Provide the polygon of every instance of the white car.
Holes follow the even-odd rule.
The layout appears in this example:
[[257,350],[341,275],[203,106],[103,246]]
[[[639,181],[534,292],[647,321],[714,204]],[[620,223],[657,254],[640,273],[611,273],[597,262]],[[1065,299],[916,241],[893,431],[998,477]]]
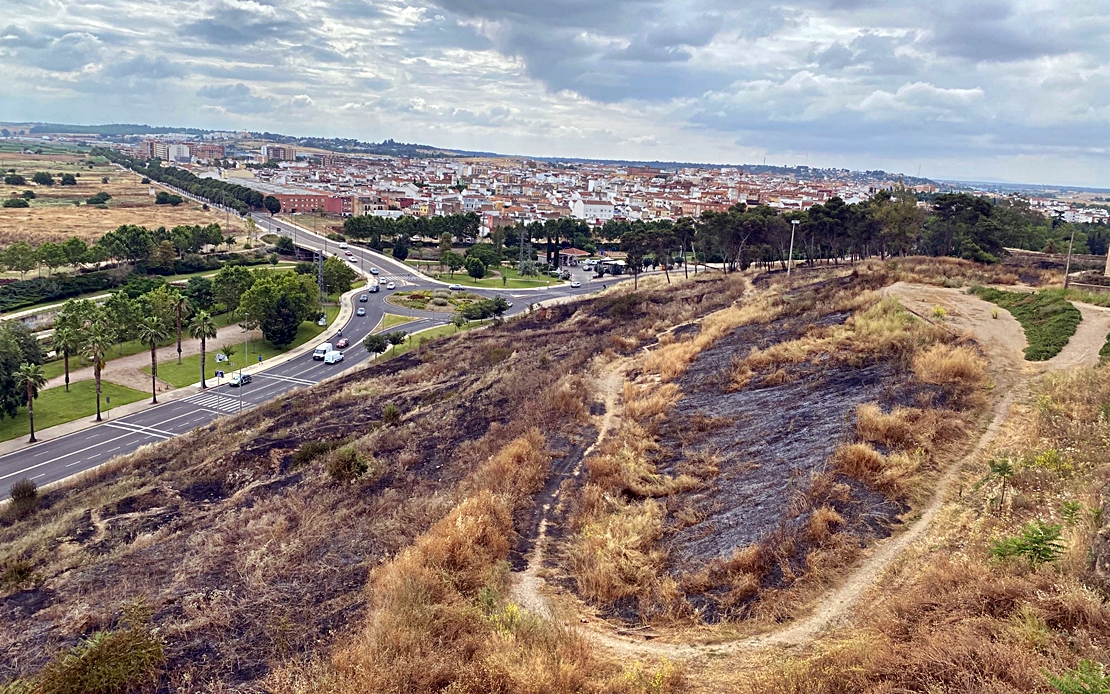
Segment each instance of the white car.
[[359,260],[357,258],[352,256],[353,257],[348,258],[349,261],[353,263],[355,263]]
[[581,283],[578,281],[572,281],[570,285],[571,288],[577,288],[581,287]]
[[393,290],[397,287],[396,286],[394,282],[389,282],[385,287],[389,290]]
[[339,248],[342,249],[346,249],[348,248],[348,244],[346,242],[342,242],[339,244]]
[[325,364],[334,364],[339,362],[343,360],[344,356],[342,352],[338,351],[331,351],[326,354],[323,360]]

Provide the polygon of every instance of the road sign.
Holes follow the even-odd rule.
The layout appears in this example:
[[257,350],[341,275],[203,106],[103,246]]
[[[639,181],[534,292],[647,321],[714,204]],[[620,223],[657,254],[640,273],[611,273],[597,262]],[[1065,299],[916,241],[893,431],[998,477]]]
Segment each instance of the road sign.
[[216,374],[215,374],[217,378],[223,378],[224,376],[224,372],[222,371],[216,371]]

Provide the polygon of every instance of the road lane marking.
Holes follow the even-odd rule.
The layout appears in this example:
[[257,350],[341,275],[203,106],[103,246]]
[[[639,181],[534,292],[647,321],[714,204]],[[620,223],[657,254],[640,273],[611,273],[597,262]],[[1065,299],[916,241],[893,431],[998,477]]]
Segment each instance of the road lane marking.
[[159,437],[163,439],[172,438],[175,434],[144,426],[127,422],[114,422],[106,425],[106,426],[118,429],[132,431],[136,433],[146,434],[150,436]]
[[[65,454],[61,455],[57,457],[2,476],[0,476],[0,480],[7,479],[13,477],[74,455],[79,454],[105,444],[135,435],[133,432],[109,440],[98,444],[94,444],[85,448]],[[68,467],[78,464],[83,461],[79,461],[65,466]]]
[[310,380],[298,378],[291,376],[286,376],[261,373],[257,375],[261,378],[270,379],[294,383],[301,385],[306,385],[310,386],[316,384],[316,382]]

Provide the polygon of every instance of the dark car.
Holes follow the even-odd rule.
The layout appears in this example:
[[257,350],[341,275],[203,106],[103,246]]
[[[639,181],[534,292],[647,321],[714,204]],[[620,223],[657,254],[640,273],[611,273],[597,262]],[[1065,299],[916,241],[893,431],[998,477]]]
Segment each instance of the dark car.
[[349,339],[344,337],[339,339],[334,346],[338,349],[347,348],[350,344]]
[[229,381],[229,387],[236,387],[248,384],[252,382],[252,376],[249,374],[234,374]]
[[379,292],[379,286],[375,284],[375,285],[370,286],[368,290],[371,293],[375,293]]
[[364,294],[360,295],[359,300],[361,302],[368,302],[368,296],[367,294]]

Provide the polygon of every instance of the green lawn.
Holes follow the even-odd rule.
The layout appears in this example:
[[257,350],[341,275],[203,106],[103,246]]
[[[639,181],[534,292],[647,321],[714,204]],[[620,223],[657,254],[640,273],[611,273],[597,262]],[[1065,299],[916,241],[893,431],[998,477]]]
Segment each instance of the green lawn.
[[504,280],[500,277],[486,277],[480,280],[476,280],[461,270],[453,274],[445,272],[434,272],[413,262],[405,261],[411,266],[440,281],[472,287],[478,287],[490,289],[505,288],[529,288],[553,286],[560,284],[561,280],[544,276],[534,277],[521,277],[515,268],[505,267],[491,268],[491,271],[495,270],[504,276]]
[[[91,380],[72,384],[68,394],[62,386],[41,391],[34,404],[36,431],[41,431],[49,427],[94,415],[96,411],[95,390],[95,382]],[[106,412],[109,406],[107,399],[111,399],[110,406],[114,408],[150,397],[150,393],[145,393],[103,381],[102,386],[102,412]],[[26,408],[20,408],[16,418],[0,420],[0,441],[29,435],[29,419]]]
[[408,323],[414,320],[414,318],[396,314],[386,313],[380,323],[374,328],[373,333],[386,331],[394,327]]
[[[226,371],[258,362],[258,355],[262,356],[264,362],[293,348],[304,344],[322,333],[326,329],[313,322],[307,321],[301,325],[293,342],[289,347],[279,350],[265,340],[252,340],[249,344],[244,341],[234,345],[235,353],[232,357],[232,365],[216,362],[216,351],[211,351],[207,354],[205,368],[207,378],[214,378],[217,368]],[[159,364],[158,378],[176,387],[185,387],[200,381],[200,354],[183,358],[181,365],[177,364],[176,358]],[[325,306],[325,312],[329,325],[335,320],[339,311],[338,306]],[[150,373],[150,365],[143,367],[145,373]],[[235,326],[230,330],[239,330]]]

